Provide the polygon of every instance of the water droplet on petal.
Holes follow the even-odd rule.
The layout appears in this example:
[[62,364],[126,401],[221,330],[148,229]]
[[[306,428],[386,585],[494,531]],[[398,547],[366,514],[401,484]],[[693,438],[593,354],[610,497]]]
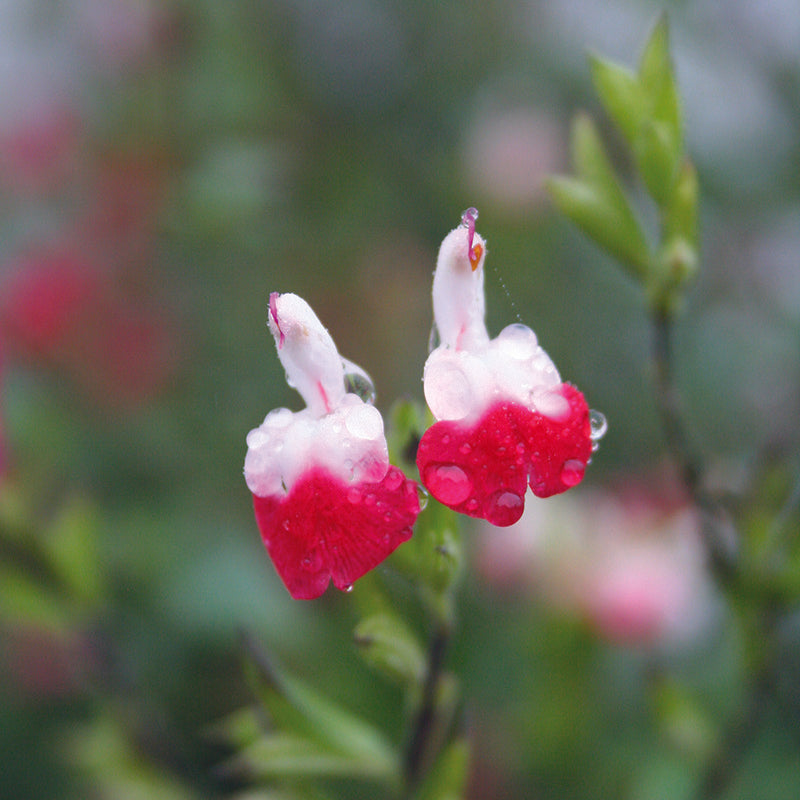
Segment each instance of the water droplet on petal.
[[504,328],[497,337],[498,344],[502,344],[503,353],[512,358],[520,360],[531,358],[535,353],[538,347],[537,338],[533,330],[522,323],[514,323]]
[[593,442],[599,441],[606,433],[608,429],[608,423],[606,417],[599,411],[593,409],[589,411],[590,427],[590,437]]
[[570,459],[563,464],[560,476],[562,483],[569,487],[575,486],[582,480],[585,471],[585,467],[584,463],[576,459]]
[[284,519],[282,523],[282,528],[287,532],[290,528],[290,522],[288,519]]
[[383,482],[383,486],[390,491],[395,491],[403,484],[404,477],[401,471],[390,467],[390,468]]
[[353,487],[348,490],[347,495],[347,499],[350,503],[355,505],[361,503],[362,495],[360,490],[354,487]]
[[484,510],[487,520],[494,525],[505,526],[517,521],[521,515],[524,504],[523,498],[514,492],[502,490],[496,492],[487,499],[484,505]]
[[438,500],[446,505],[458,505],[468,498],[473,489],[472,482],[464,471],[455,464],[432,464],[426,468],[424,477],[426,485],[430,491]]
[[424,510],[427,506],[429,501],[429,493],[425,487],[420,484],[417,484],[416,489],[419,505],[420,511]]
[[375,505],[376,501],[376,497],[375,494],[369,493],[364,497],[364,504],[370,506]]
[[344,382],[346,391],[356,395],[366,403],[370,405],[374,404],[376,397],[376,392],[374,384],[368,373],[355,363],[342,357],[342,363],[344,371]]
[[322,556],[318,551],[312,550],[302,559],[301,564],[302,568],[311,572],[318,572],[322,565]]
[[349,584],[342,589],[345,593],[349,593],[353,591],[353,584]]
[[469,443],[465,442],[459,446],[459,452],[463,455],[467,455],[471,452],[472,448]]

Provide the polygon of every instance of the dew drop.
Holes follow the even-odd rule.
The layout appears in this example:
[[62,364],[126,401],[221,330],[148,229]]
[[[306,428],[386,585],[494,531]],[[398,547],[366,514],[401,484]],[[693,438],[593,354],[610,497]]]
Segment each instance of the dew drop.
[[353,585],[352,583],[348,583],[342,590],[343,592],[347,592],[347,594],[351,594],[349,593],[353,591]]
[[427,507],[429,500],[430,495],[426,488],[420,484],[417,484],[416,489],[420,511],[422,511]]
[[425,483],[433,495],[445,505],[458,505],[469,497],[473,489],[472,482],[464,471],[459,467],[453,464],[431,464],[425,471]]
[[290,522],[288,519],[284,519],[282,523],[282,528],[287,532],[290,528]]
[[593,442],[598,442],[606,433],[608,429],[608,423],[606,417],[599,411],[593,409],[589,411],[590,427],[590,437]]
[[360,490],[354,487],[347,490],[347,499],[351,504],[356,505],[361,502],[362,496]]
[[563,464],[560,476],[562,483],[569,487],[577,485],[582,479],[585,471],[585,467],[584,463],[576,459],[569,459]]
[[516,493],[504,490],[496,492],[487,499],[484,505],[484,510],[487,520],[494,525],[507,526],[517,521],[521,515],[524,504],[523,498]]
[[477,208],[473,207],[469,207],[462,213],[462,217],[460,225],[463,227],[468,227],[476,222],[479,216],[479,212]]
[[318,551],[312,550],[302,559],[301,564],[302,568],[310,572],[318,572],[322,565],[322,557]]
[[513,359],[520,360],[531,358],[535,353],[538,345],[536,336],[533,330],[521,323],[513,323],[502,330],[496,339],[503,345],[503,352]]
[[355,363],[342,357],[342,363],[344,371],[344,382],[346,391],[356,395],[367,404],[373,405],[376,398],[376,392],[374,384],[368,373]]
[[383,482],[383,486],[390,491],[395,491],[402,485],[404,478],[403,474],[398,469],[390,468]]
[[459,452],[463,455],[467,455],[471,452],[472,448],[470,444],[465,442],[465,443],[461,444],[459,448]]
[[376,504],[376,495],[372,493],[368,493],[364,498],[364,504],[368,506],[372,506]]

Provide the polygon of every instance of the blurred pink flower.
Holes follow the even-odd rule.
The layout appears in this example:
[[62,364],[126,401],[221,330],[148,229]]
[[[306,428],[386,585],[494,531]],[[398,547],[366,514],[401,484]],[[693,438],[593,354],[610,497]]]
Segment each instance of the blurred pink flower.
[[308,407],[294,413],[284,407],[271,411],[259,427],[249,431],[244,469],[245,480],[254,498],[255,515],[262,537],[276,569],[291,595],[297,599],[315,599],[326,590],[331,580],[337,588],[347,591],[358,578],[377,566],[411,535],[420,507],[416,484],[390,463],[382,418],[378,410],[359,396],[347,391],[344,364],[331,337],[306,302],[294,294],[271,294],[268,320],[288,381],[302,396]]
[[521,108],[500,111],[482,112],[473,120],[464,145],[464,162],[465,180],[468,190],[488,202],[502,206],[507,211],[530,212],[531,209],[543,204],[547,197],[544,184],[547,176],[564,169],[566,159],[565,144],[567,136],[555,119],[544,112]]
[[617,494],[584,493],[552,504],[531,506],[517,524],[500,531],[488,526],[481,533],[475,555],[477,571],[484,581],[496,588],[529,594],[583,619],[604,639],[617,643],[648,644],[689,640],[704,628],[713,614],[713,590],[707,571],[696,515],[688,505],[659,502],[644,492]]
[[0,297],[0,330],[11,354],[30,363],[60,370],[73,379],[84,393],[107,407],[129,408],[140,404],[157,393],[173,374],[178,354],[176,331],[168,316],[151,305],[126,295],[116,283],[113,273],[101,272],[90,258],[74,244],[35,251],[18,258],[8,266]]
[[0,302],[0,326],[10,346],[17,354],[27,358],[50,360],[58,357],[85,325],[86,319],[98,305],[101,293],[98,275],[87,260],[68,248],[56,247],[49,249],[40,249],[17,258],[4,269],[8,275],[2,286],[2,298]]
[[116,68],[130,69],[142,61],[151,51],[156,41],[159,24],[165,12],[159,5],[151,0],[73,0],[72,11],[79,45],[85,47],[93,55],[101,69]]
[[419,445],[417,463],[423,483],[436,499],[458,512],[503,526],[515,523],[522,514],[528,484],[536,496],[547,497],[565,491],[581,482],[593,449],[590,413],[582,394],[570,384],[562,383],[554,364],[539,344],[533,331],[521,324],[508,325],[495,339],[490,339],[485,326],[484,274],[485,242],[475,231],[476,209],[467,209],[461,226],[450,232],[441,244],[433,284],[434,322],[442,343],[430,353],[424,369],[424,397],[437,422],[426,431]]
[[14,190],[28,193],[50,190],[68,177],[75,168],[82,131],[82,123],[73,108],[55,100],[52,105],[29,109],[12,117],[6,116],[0,126],[0,176]]

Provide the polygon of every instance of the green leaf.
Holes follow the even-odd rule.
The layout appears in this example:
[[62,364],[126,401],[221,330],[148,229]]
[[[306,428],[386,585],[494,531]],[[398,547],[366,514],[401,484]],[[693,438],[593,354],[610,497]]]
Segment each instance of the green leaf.
[[638,277],[643,277],[649,268],[650,254],[647,242],[610,162],[593,121],[586,114],[578,114],[573,124],[571,138],[571,147],[575,169],[579,178],[583,179],[583,186],[578,183],[557,185],[554,189],[556,198],[563,210],[593,238],[623,262]]
[[45,550],[54,571],[74,596],[89,603],[98,603],[103,593],[103,571],[97,544],[97,521],[95,509],[88,499],[77,494],[68,498],[48,527],[44,544]]
[[596,55],[589,58],[595,88],[607,113],[623,134],[630,144],[634,142],[646,117],[647,109],[638,76],[625,67]]
[[413,537],[398,548],[390,558],[389,563],[412,580],[426,588],[436,596],[443,597],[457,582],[461,574],[463,566],[463,554],[459,533],[457,514],[434,500],[430,500],[417,520]]
[[681,238],[697,250],[698,244],[698,231],[697,227],[699,186],[696,170],[690,161],[684,160],[679,170],[677,180],[669,204],[665,210],[663,236],[667,239]]
[[395,752],[379,730],[364,720],[339,706],[296,679],[282,673],[273,665],[260,656],[258,665],[250,664],[258,696],[277,729],[305,738],[318,744],[324,751],[368,764],[370,772],[387,776],[396,775],[398,768],[398,760]]
[[676,151],[676,161],[680,156],[683,148],[682,135],[682,118],[680,100],[669,50],[669,28],[666,16],[662,15],[652,31],[641,57],[639,68],[639,80],[649,108],[647,116],[655,122],[663,123],[669,131],[669,138],[674,144]]
[[210,739],[224,743],[237,749],[242,749],[251,744],[265,732],[265,716],[259,707],[247,706],[232,713],[208,727],[205,735]]
[[417,796],[418,800],[462,800],[465,796],[468,773],[470,751],[468,741],[460,736],[450,743],[442,752],[428,774]]
[[379,613],[368,617],[359,623],[354,632],[354,638],[360,654],[369,665],[391,680],[400,684],[421,685],[424,679],[426,668],[425,654],[415,635],[402,620],[392,613]]
[[382,780],[387,777],[380,765],[373,761],[340,754],[311,739],[284,732],[272,732],[261,737],[238,754],[225,765],[226,771],[256,780],[334,778],[366,778]]
[[38,626],[57,632],[68,630],[74,622],[74,611],[70,604],[65,604],[63,597],[53,591],[46,585],[20,570],[0,564],[0,621],[9,620],[16,624],[21,623]]
[[649,193],[661,208],[668,206],[673,194],[678,171],[678,165],[682,154],[679,142],[675,141],[672,131],[665,123],[648,119],[642,126],[640,131],[633,143],[633,151],[636,164]]
[[622,211],[601,192],[598,187],[577,179],[555,176],[548,179],[547,185],[557,207],[580,228],[584,233],[621,262],[635,279],[644,282],[649,268],[649,250],[638,224],[630,211]]

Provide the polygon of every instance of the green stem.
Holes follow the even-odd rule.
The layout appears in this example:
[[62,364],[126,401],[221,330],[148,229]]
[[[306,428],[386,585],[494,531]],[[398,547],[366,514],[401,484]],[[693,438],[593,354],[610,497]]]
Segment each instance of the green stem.
[[437,718],[437,701],[447,648],[451,637],[451,629],[448,623],[440,621],[432,635],[428,651],[428,659],[426,679],[423,687],[420,705],[417,712],[406,752],[404,767],[405,785],[404,799],[410,800],[419,784],[431,756],[432,744],[436,740]]
[[656,312],[653,316],[653,362],[655,373],[656,397],[668,450],[683,483],[700,516],[702,536],[709,556],[711,570],[722,586],[730,586],[736,577],[736,538],[733,527],[720,503],[708,494],[702,484],[702,472],[700,461],[690,446],[683,422],[682,405],[674,380],[672,346],[672,318],[667,312]]

